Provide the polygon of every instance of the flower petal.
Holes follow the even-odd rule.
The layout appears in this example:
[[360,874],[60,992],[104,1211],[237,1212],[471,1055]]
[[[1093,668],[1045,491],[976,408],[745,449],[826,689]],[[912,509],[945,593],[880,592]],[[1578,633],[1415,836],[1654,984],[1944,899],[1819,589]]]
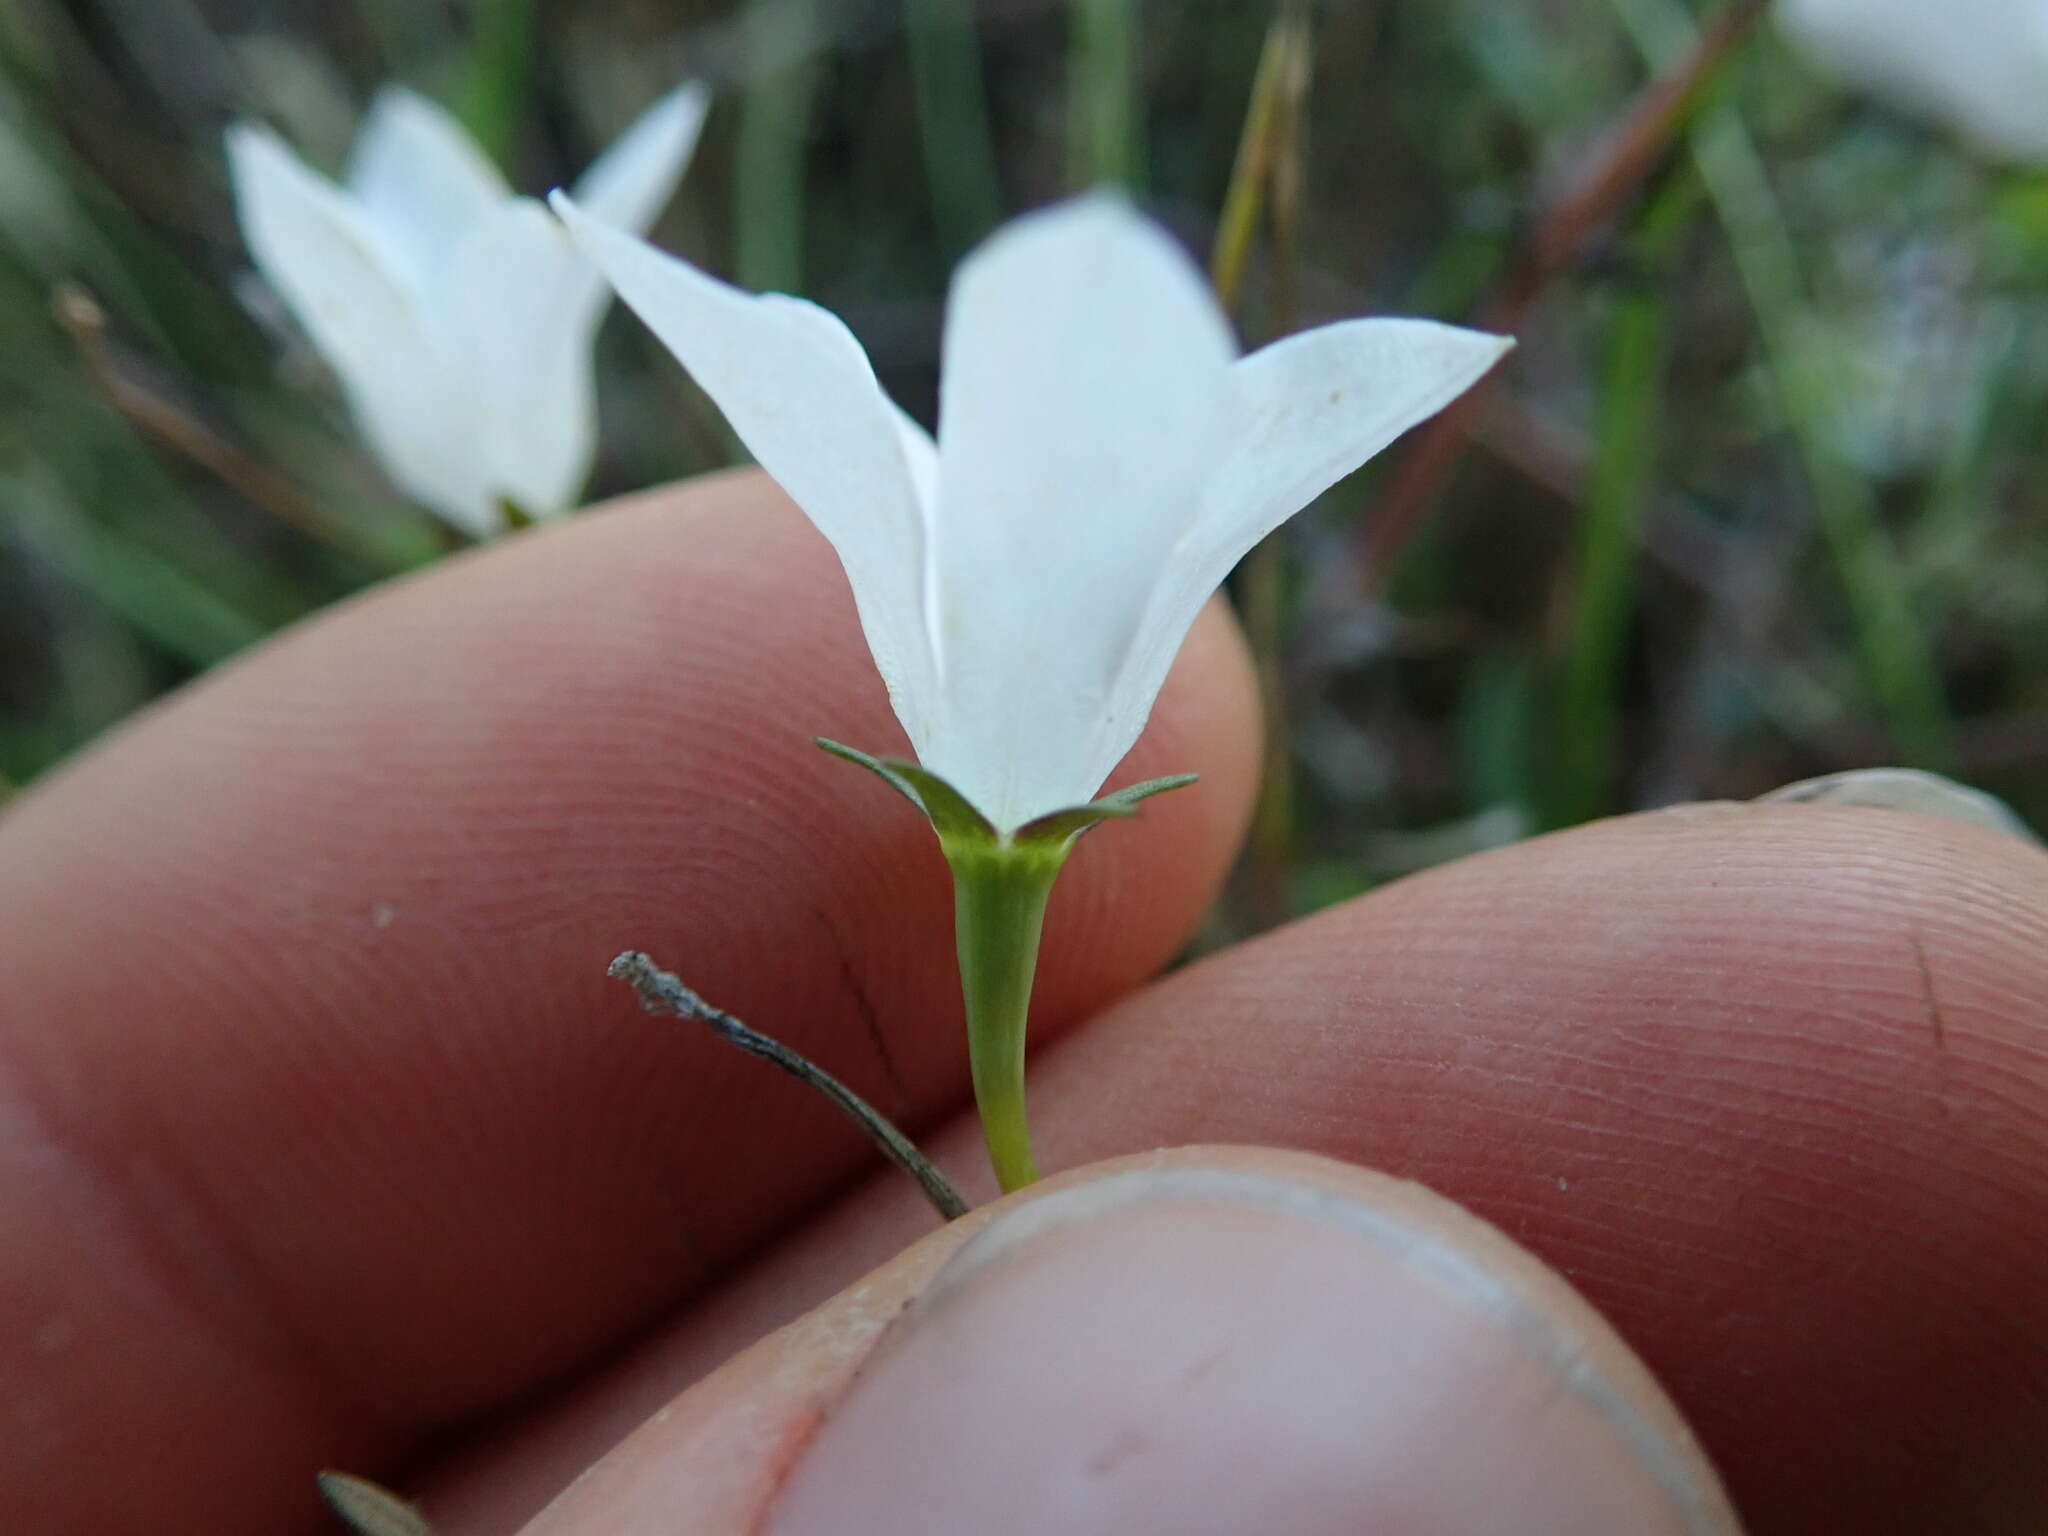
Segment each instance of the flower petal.
[[502,202],[473,224],[455,253],[442,293],[451,351],[460,357],[475,426],[466,450],[475,455],[491,518],[501,520],[500,497],[537,516],[557,515],[573,506],[588,475],[596,438],[591,328],[580,306],[595,273],[561,226],[536,200],[520,198]]
[[1754,798],[1759,802],[1781,802],[1851,806],[1902,811],[1963,821],[2039,844],[2043,841],[2004,801],[1973,787],[1929,772],[1888,766],[1843,771],[1790,783]]
[[781,295],[749,295],[584,214],[563,192],[550,199],[578,244],[717,404],[747,448],[833,544],[846,571],[869,644],[894,706],[921,758],[929,738],[934,670],[923,605],[927,517],[918,486],[929,481],[930,440],[887,399],[857,341],[838,319],[817,306]]
[[655,103],[585,170],[572,189],[573,200],[591,219],[644,236],[673,195],[693,154],[710,101],[710,89],[700,81],[684,81]]
[[1414,425],[1434,415],[1481,378],[1514,345],[1511,339],[1425,320],[1377,318],[1334,323],[1287,337],[1236,362],[1231,369],[1231,446],[1221,465],[1203,488],[1200,511],[1167,567],[1115,690],[1120,717],[1144,719],[1194,618],[1213,591],[1255,544]]
[[227,155],[239,219],[253,260],[333,368],[372,451],[402,490],[450,519],[471,527],[478,494],[461,461],[461,431],[450,416],[459,401],[417,295],[398,275],[353,202],[308,168],[269,130],[240,124],[227,130]]
[[945,715],[925,764],[948,778],[998,826],[1010,830],[1038,815],[1086,802],[1143,724],[1111,690],[1169,553],[1194,516],[1200,487],[1224,440],[1234,344],[1201,274],[1168,236],[1111,195],[1089,195],[1012,222],[965,261],[951,289],[941,380],[937,570],[938,651]]
[[[708,85],[686,80],[655,103],[582,173],[570,194],[579,208],[597,222],[644,237],[672,198],[694,151],[711,98]],[[579,264],[586,278],[574,305],[579,323],[594,333],[610,296],[610,287],[587,258]]]
[[386,87],[375,98],[354,145],[344,179],[391,256],[422,292],[437,272],[445,270],[467,226],[512,194],[500,173],[454,118],[435,104],[404,88]]
[[1417,424],[1438,413],[1486,374],[1514,345],[1513,339],[1423,319],[1371,318],[1329,324],[1284,338],[1238,361],[1231,369],[1233,448],[1219,472],[1205,488],[1202,511],[1192,542],[1219,567],[1217,581],[1260,539]]
[[1837,0],[1782,0],[1774,8],[1776,21],[1789,40],[1824,73],[1948,126],[1992,158],[2037,164],[2048,163],[2048,101],[2041,86],[2048,77],[2048,14],[2038,0]]

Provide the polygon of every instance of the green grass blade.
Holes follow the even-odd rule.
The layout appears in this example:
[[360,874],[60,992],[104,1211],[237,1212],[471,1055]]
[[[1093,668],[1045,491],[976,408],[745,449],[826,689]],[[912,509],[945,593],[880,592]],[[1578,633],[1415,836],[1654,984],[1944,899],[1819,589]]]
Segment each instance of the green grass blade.
[[1142,191],[1144,150],[1141,102],[1139,0],[1071,0],[1069,83],[1069,176],[1075,186],[1115,185]]
[[484,150],[502,165],[515,146],[532,66],[536,21],[534,0],[473,0],[472,42],[460,100],[460,116]]
[[261,640],[271,626],[239,608],[156,553],[75,512],[61,494],[27,475],[0,476],[0,529],[6,537],[97,598],[155,644],[191,666],[203,668]]
[[806,174],[820,26],[816,0],[750,0],[742,19],[749,73],[741,102],[734,179],[736,191],[735,229],[737,277],[744,287],[792,293],[801,289]]
[[906,39],[933,215],[941,246],[948,256],[955,256],[991,230],[1001,217],[1002,203],[977,31],[972,10],[963,0],[904,0]]
[[1666,379],[1672,346],[1672,303],[1666,281],[1697,183],[1688,182],[1667,193],[1632,244],[1641,269],[1615,297],[1600,374],[1595,440],[1586,501],[1580,515],[1573,587],[1574,603],[1556,739],[1559,743],[1557,821],[1567,826],[1611,811],[1627,633],[1634,604],[1640,522],[1654,486],[1659,421],[1666,401]]

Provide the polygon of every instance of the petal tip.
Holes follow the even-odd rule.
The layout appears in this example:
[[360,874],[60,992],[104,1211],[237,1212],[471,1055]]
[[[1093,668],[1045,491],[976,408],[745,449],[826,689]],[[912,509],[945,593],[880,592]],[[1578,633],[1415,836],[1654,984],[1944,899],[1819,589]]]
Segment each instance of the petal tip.
[[599,261],[599,246],[609,238],[621,239],[628,238],[622,231],[617,231],[584,211],[565,188],[557,187],[546,194],[546,205],[556,216],[572,241],[595,261]]
[[584,210],[566,190],[557,187],[547,195],[547,205],[557,217],[568,239],[601,271],[618,283],[617,262],[630,259],[637,251],[656,256],[660,253],[629,231],[618,228]]
[[713,96],[713,89],[708,81],[696,77],[680,81],[650,108],[650,114],[659,113],[665,117],[686,118],[700,118],[708,112]]
[[232,171],[237,173],[263,165],[267,160],[274,164],[276,160],[297,161],[296,155],[277,132],[267,124],[248,120],[238,120],[229,124],[223,132],[224,151]]
[[545,202],[579,245],[589,246],[602,241],[629,241],[637,238],[589,213],[577,202],[569,190],[557,186],[546,195]]
[[381,122],[404,121],[429,123],[437,129],[454,131],[466,139],[468,135],[453,115],[424,94],[408,86],[393,82],[379,87],[366,110],[361,132]]
[[1157,222],[1144,215],[1123,191],[1104,185],[1040,207],[1005,224],[983,242],[983,249],[1012,244],[1046,242],[1084,242],[1097,239],[1170,245],[1178,253],[1180,248]]

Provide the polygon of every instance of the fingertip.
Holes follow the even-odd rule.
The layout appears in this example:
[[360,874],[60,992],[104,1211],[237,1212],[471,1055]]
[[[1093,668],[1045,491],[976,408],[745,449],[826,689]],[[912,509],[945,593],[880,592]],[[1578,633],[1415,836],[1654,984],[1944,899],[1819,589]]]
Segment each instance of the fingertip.
[[528,1530],[534,1536],[583,1531],[976,1532],[1342,1532],[1420,1522],[1432,1528],[1574,1533],[1726,1532],[1736,1528],[1713,1475],[1667,1402],[1618,1340],[1565,1284],[1476,1218],[1412,1185],[1301,1153],[1199,1147],[1079,1170],[947,1231],[727,1367],[629,1440]]

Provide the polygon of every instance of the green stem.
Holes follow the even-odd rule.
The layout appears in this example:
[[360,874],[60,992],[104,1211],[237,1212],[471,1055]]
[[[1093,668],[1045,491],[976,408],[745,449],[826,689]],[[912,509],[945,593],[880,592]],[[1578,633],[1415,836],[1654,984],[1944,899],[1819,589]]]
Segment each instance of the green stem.
[[1046,904],[1066,855],[1067,847],[941,839],[954,876],[956,941],[966,1011],[972,1080],[990,1157],[1002,1190],[1009,1192],[1037,1180],[1025,1114],[1024,1070],[1026,1026]]

